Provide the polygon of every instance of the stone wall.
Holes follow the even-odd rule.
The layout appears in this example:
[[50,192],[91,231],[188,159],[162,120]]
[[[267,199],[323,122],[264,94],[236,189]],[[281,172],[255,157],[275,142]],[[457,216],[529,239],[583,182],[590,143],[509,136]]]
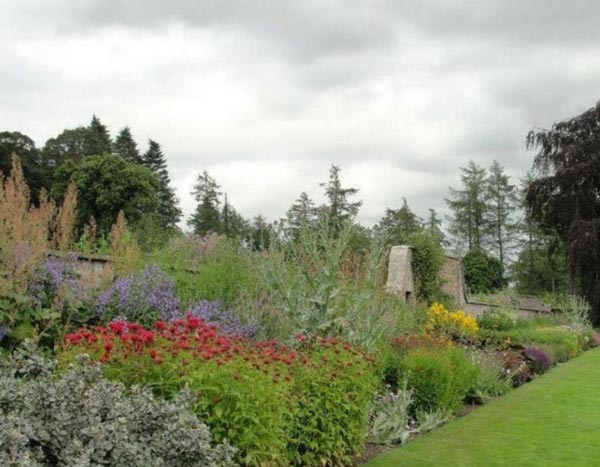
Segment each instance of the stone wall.
[[[481,303],[470,300],[466,290],[462,262],[458,257],[447,255],[441,273],[443,284],[443,291],[454,299],[458,307],[474,316],[479,316],[487,310],[497,308],[506,307],[515,308],[520,318],[532,318],[539,315],[552,312],[550,307],[542,303],[535,297],[519,297],[516,301],[502,304]],[[388,276],[386,286],[387,290],[397,294],[409,303],[415,303],[415,280],[412,265],[412,255],[410,246],[403,245],[391,247],[388,268]]]

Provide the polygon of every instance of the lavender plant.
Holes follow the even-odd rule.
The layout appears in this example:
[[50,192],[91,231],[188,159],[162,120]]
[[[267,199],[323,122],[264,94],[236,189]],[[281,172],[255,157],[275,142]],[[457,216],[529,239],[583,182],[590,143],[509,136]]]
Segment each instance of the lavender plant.
[[551,367],[552,363],[550,356],[542,349],[538,347],[534,346],[530,346],[525,348],[523,352],[524,356],[530,361],[530,365],[533,371],[538,374],[544,373],[546,371]]
[[158,319],[168,321],[180,316],[179,309],[180,303],[175,295],[173,279],[157,266],[149,265],[142,270],[124,278],[117,279],[112,286],[98,297],[96,305],[96,310],[99,315],[108,320],[118,316],[125,319],[142,323],[148,323]]
[[236,335],[244,337],[254,337],[260,330],[260,325],[255,322],[245,324],[235,312],[229,309],[223,309],[223,304],[219,301],[213,301],[203,300],[198,304],[188,309],[187,314],[191,315],[200,319],[209,324],[217,324],[221,333]]

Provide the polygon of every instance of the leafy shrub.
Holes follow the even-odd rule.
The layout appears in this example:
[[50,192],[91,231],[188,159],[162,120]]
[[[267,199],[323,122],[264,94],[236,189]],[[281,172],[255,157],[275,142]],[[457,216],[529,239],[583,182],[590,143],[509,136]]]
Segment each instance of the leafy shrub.
[[496,355],[482,352],[472,352],[471,357],[472,361],[478,366],[479,370],[478,377],[470,391],[469,398],[478,403],[485,403],[492,398],[504,395],[512,388],[510,374],[506,372],[501,361]]
[[417,292],[420,299],[425,302],[430,303],[438,299],[443,295],[441,275],[441,271],[444,263],[445,255],[444,251],[439,241],[426,231],[422,231],[412,235],[410,239],[410,244],[412,248],[412,265],[415,276]]
[[532,370],[537,374],[541,374],[547,371],[551,367],[552,363],[551,359],[549,356],[542,348],[534,346],[530,346],[525,348],[523,352],[524,356],[529,360]]
[[211,428],[214,438],[219,442],[226,439],[240,450],[239,459],[246,465],[350,465],[354,456],[363,444],[367,429],[367,418],[376,383],[372,370],[372,359],[347,344],[332,339],[297,337],[298,345],[294,348],[272,341],[252,342],[238,336],[219,334],[216,325],[209,325],[190,315],[170,323],[156,322],[154,332],[135,323],[113,322],[109,326],[80,331],[66,336],[67,344],[63,357],[67,362],[83,350],[91,355],[93,360],[104,362],[104,375],[130,385],[140,383],[146,384],[165,397],[171,397],[186,385],[197,395],[195,410]]
[[72,367],[58,378],[52,375],[53,365],[28,348],[17,352],[13,357],[0,361],[0,415],[3,421],[3,428],[0,432],[0,465],[46,465],[69,466],[95,465],[126,466],[232,466],[233,450],[226,443],[212,447],[209,429],[199,421],[189,407],[189,395],[181,394],[169,402],[155,399],[149,391],[137,386],[127,392],[122,385],[103,379],[100,368],[88,365]]
[[426,332],[430,334],[460,338],[477,334],[479,329],[476,320],[471,316],[467,315],[461,310],[455,312],[451,312],[442,305],[434,302],[429,308],[427,314],[427,323],[425,327]]
[[517,327],[518,321],[518,316],[515,310],[504,308],[497,309],[487,309],[477,320],[479,327],[483,329],[501,330],[501,331],[513,329],[513,328]]
[[156,266],[146,266],[142,271],[136,272],[127,277],[117,279],[108,290],[99,295],[97,302],[97,312],[106,320],[118,317],[133,321],[138,321],[149,323],[157,319],[169,320],[178,316],[180,304],[174,293],[174,282],[166,273]]
[[416,410],[431,411],[441,410],[446,411],[458,411],[469,390],[476,382],[479,370],[477,366],[473,364],[464,350],[454,346],[449,346],[444,349],[437,350],[415,349],[408,352],[402,359],[402,366],[403,376],[408,380],[408,385],[414,392]]

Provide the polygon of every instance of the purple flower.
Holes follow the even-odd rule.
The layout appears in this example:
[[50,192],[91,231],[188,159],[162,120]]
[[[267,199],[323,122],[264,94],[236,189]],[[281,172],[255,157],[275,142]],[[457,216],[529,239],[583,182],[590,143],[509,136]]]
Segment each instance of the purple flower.
[[222,302],[218,301],[213,301],[203,300],[198,304],[187,309],[186,315],[190,315],[200,319],[209,324],[216,324],[221,332],[225,334],[236,335],[243,337],[254,337],[259,331],[261,326],[257,323],[244,324],[239,317],[233,310],[222,310]]
[[179,310],[180,302],[175,296],[173,280],[157,266],[151,265],[125,278],[120,278],[115,281],[112,286],[98,297],[96,309],[99,314],[119,315],[131,321],[149,322],[156,319],[169,320],[179,317]]
[[28,291],[30,296],[38,306],[52,306],[60,293],[70,298],[70,304],[74,301],[82,302],[87,299],[86,287],[79,281],[75,269],[75,264],[77,260],[76,255],[68,255],[64,257],[47,257],[32,277],[28,285]]
[[10,330],[7,324],[2,324],[4,325],[0,325],[0,341],[2,340],[9,334]]
[[545,372],[550,368],[552,363],[550,358],[546,352],[542,348],[531,346],[524,349],[523,354],[530,362],[530,366],[534,372],[540,374]]

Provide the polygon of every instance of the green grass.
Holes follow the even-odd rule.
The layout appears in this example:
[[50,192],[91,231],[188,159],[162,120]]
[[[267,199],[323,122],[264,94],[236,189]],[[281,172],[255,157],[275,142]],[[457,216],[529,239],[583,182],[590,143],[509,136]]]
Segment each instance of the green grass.
[[458,467],[531,466],[549,467],[562,466],[600,466],[600,353],[600,347],[552,370],[548,373],[477,410],[404,446],[388,452],[367,463],[363,467],[387,467],[454,466]]

